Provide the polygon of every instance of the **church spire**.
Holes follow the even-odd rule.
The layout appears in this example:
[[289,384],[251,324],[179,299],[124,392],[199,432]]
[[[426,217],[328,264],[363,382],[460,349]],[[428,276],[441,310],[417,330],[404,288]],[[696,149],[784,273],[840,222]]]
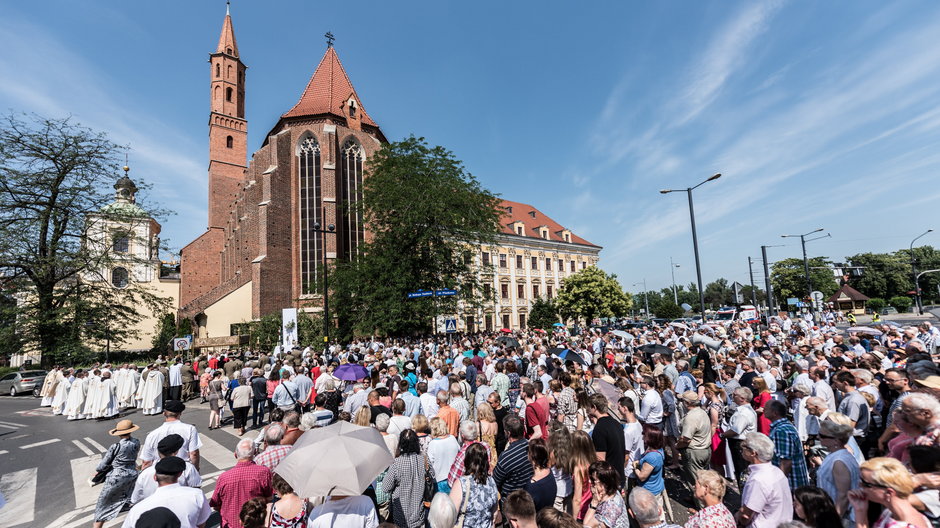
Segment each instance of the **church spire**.
[[227,1],[226,8],[226,14],[221,32],[216,53],[223,53],[238,58],[239,56],[232,21],[230,14],[229,4]]

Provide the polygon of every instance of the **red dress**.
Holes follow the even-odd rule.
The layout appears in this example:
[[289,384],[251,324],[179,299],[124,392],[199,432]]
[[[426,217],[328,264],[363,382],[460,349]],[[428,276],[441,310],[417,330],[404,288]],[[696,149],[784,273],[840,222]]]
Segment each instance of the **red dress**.
[[[759,432],[769,436],[771,421],[765,417],[763,412],[757,412],[758,420],[757,428]],[[773,398],[770,392],[764,392],[759,394],[753,399],[752,404],[754,409],[762,408]]]

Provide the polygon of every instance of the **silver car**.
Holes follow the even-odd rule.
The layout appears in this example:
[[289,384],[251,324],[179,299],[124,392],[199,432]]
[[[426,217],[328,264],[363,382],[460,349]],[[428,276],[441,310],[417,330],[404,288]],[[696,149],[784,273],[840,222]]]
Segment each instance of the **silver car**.
[[28,371],[11,373],[0,378],[0,394],[8,394],[11,396],[27,393],[33,393],[37,396],[47,372],[40,370],[35,371]]

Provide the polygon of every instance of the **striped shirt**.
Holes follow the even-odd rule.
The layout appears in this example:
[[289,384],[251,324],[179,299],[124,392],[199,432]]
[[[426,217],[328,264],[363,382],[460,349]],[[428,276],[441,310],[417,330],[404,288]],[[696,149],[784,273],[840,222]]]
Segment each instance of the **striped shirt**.
[[506,496],[513,491],[521,489],[527,484],[534,474],[527,452],[528,446],[528,440],[522,439],[508,444],[500,456],[492,475],[502,497]]

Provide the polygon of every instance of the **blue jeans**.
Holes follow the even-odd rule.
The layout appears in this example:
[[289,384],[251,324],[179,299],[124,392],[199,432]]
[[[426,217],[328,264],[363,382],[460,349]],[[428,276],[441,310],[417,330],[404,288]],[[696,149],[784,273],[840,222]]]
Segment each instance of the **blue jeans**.
[[256,428],[261,426],[264,418],[266,407],[267,399],[258,400],[253,398],[252,403],[252,426]]

